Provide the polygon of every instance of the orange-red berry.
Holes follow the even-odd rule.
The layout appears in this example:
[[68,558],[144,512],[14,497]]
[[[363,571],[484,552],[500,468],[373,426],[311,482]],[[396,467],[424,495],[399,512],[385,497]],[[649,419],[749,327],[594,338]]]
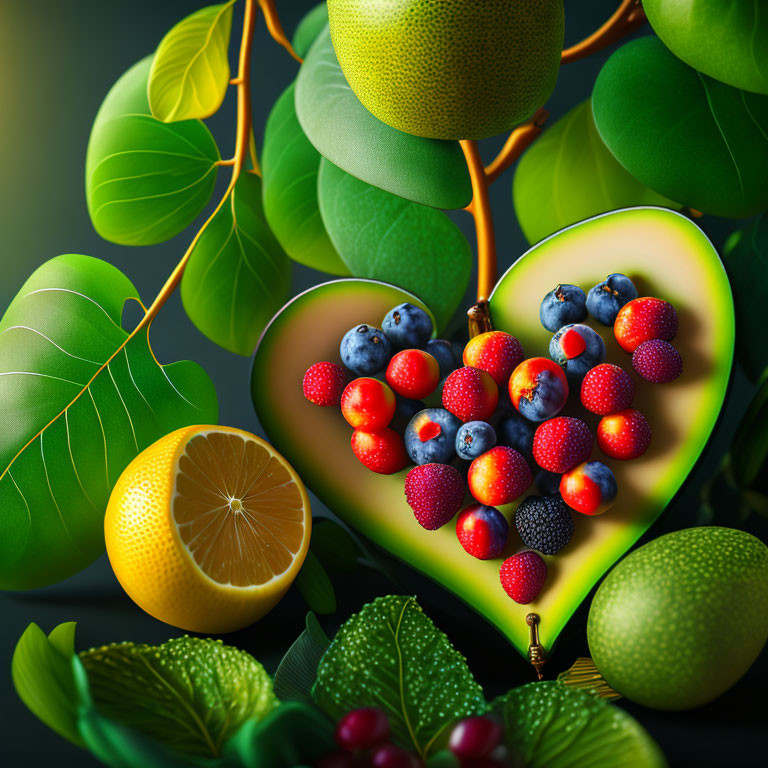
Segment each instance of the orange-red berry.
[[395,392],[409,399],[420,400],[431,394],[436,388],[439,382],[440,374],[438,361],[430,354],[420,349],[407,349],[399,352],[393,356],[388,365],[386,372],[386,380]]
[[473,367],[486,371],[494,380],[498,387],[505,387],[513,370],[521,363],[524,357],[522,346],[518,339],[510,334],[500,331],[489,331],[473,337],[467,344],[463,352],[463,361],[465,365]]
[[353,428],[367,430],[379,430],[388,426],[392,419],[396,406],[395,392],[385,383],[373,378],[363,377],[354,380],[347,385],[341,397],[341,408],[343,416]]

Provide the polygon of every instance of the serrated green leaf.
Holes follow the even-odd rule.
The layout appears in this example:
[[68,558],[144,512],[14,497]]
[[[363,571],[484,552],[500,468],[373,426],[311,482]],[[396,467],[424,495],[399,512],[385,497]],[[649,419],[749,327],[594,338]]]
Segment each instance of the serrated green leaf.
[[282,701],[295,701],[312,703],[312,687],[316,679],[318,663],[331,643],[314,614],[309,612],[306,618],[306,628],[293,643],[283,657],[275,673],[274,686],[276,696]]
[[514,175],[513,200],[518,222],[528,242],[532,244],[569,225],[603,212],[638,205],[653,205],[680,208],[676,204],[646,187],[627,172],[604,145],[594,125],[590,99],[573,109],[545,131],[520,159]]
[[295,580],[296,586],[310,610],[323,615],[335,613],[337,606],[335,592],[327,572],[317,556],[310,550],[307,555],[300,571]]
[[291,84],[283,93],[272,108],[266,124],[261,161],[263,180],[264,213],[271,228],[281,245],[292,259],[312,268],[338,275],[350,275],[349,270],[337,253],[327,233],[319,211],[317,184],[321,156],[306,137],[296,117],[294,101],[295,84]]
[[626,712],[600,698],[565,686],[557,682],[537,682],[515,688],[492,703],[492,712],[501,719],[505,728],[507,744],[527,768],[623,768],[660,768],[666,764],[661,751],[643,728]]
[[294,33],[292,40],[292,46],[297,55],[302,58],[305,57],[309,49],[328,23],[328,11],[326,2],[321,2],[309,11],[300,21]]
[[151,55],[137,63],[118,80],[106,97],[97,115],[91,132],[86,159],[86,196],[90,217],[96,231],[107,240],[126,245],[143,245],[159,243],[171,238],[187,227],[206,205],[214,188],[220,156],[215,141],[204,124],[197,120],[167,124],[151,116],[147,94],[147,82],[152,59]]
[[12,301],[0,323],[0,410],[4,415],[0,447],[0,588],[29,589],[64,579],[91,563],[104,549],[103,518],[110,492],[122,471],[139,452],[173,429],[196,423],[216,423],[218,410],[213,383],[199,366],[188,361],[159,366],[151,350],[146,330],[130,338],[121,324],[124,305],[131,299],[139,301],[136,289],[122,272],[104,261],[81,255],[54,257],[35,271]]
[[164,37],[157,48],[149,74],[148,98],[152,116],[164,122],[206,118],[215,113],[221,105],[226,93],[230,77],[228,50],[232,21],[232,7],[235,0],[226,3],[202,8],[177,23]]
[[182,279],[181,296],[187,314],[199,330],[216,343],[228,350],[243,355],[252,354],[263,328],[290,295],[291,264],[264,219],[261,198],[261,181],[255,174],[243,173],[237,182],[233,192],[208,226],[194,247]]
[[435,316],[438,333],[444,328],[463,298],[472,269],[472,255],[468,242],[457,226],[442,212],[406,200],[360,181],[324,159],[321,163],[318,185],[321,215],[334,246],[354,276],[386,281],[413,293],[426,303]]
[[410,135],[388,126],[376,118],[360,103],[344,77],[333,48],[329,32],[326,28],[313,44],[299,72],[296,84],[296,108],[298,119],[305,133],[320,154],[353,176],[391,193],[422,204],[444,209],[462,208],[469,203],[472,193],[467,167],[458,142],[427,139]]
[[764,170],[768,165],[768,97],[739,90],[700,73],[680,61],[656,37],[645,37],[627,43],[610,57],[597,78],[592,98],[595,123],[603,141],[622,165],[641,182],[662,195],[705,213],[734,217],[748,216],[768,208],[768,187]]
[[424,613],[412,597],[389,596],[376,599],[350,618],[340,629],[320,663],[313,694],[316,703],[334,720],[359,707],[375,706],[385,711],[389,719],[393,740],[402,746],[416,751],[425,758],[445,746],[452,726],[457,720],[484,711],[486,706],[482,691],[472,676],[464,659]]

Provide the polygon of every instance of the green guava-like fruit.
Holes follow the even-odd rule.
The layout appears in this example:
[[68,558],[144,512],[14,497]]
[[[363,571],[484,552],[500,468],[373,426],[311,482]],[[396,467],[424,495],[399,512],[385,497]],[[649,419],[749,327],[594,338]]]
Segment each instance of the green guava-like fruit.
[[[685,373],[673,383],[665,385],[638,384],[634,405],[644,413],[655,433],[650,448],[640,460],[624,462],[607,459],[595,449],[594,456],[612,467],[620,489],[614,506],[598,519],[574,513],[575,530],[571,543],[555,556],[546,556],[549,577],[540,595],[529,605],[517,605],[505,593],[499,581],[500,559],[484,561],[469,556],[460,545],[452,522],[433,532],[419,526],[404,496],[405,471],[389,476],[375,475],[358,462],[350,447],[351,431],[337,409],[316,407],[303,398],[301,383],[306,368],[320,360],[339,361],[339,341],[347,330],[361,322],[379,326],[388,309],[415,298],[394,286],[354,278],[321,284],[295,298],[272,320],[257,349],[252,374],[252,396],[259,419],[269,438],[321,500],[351,526],[461,598],[502,631],[522,654],[527,653],[529,630],[525,617],[530,611],[540,615],[540,639],[548,651],[571,615],[601,577],[658,517],[690,472],[706,444],[720,410],[730,375],[734,336],[733,304],[728,281],[717,253],[702,231],[689,218],[662,208],[636,208],[606,214],[572,226],[534,246],[500,279],[489,301],[495,328],[516,334],[528,356],[546,355],[551,335],[539,322],[539,305],[543,296],[560,281],[591,287],[611,272],[622,272],[632,277],[641,294],[660,296],[674,303],[681,323],[675,342],[685,362]],[[599,327],[608,345],[608,361],[631,368],[629,359],[603,327]],[[502,557],[518,552],[522,545],[514,527]],[[568,411],[595,424],[597,419],[579,408]],[[509,520],[515,504],[500,507]]]
[[635,551],[615,567],[600,586],[591,605],[588,622],[588,642],[594,662],[609,685],[629,699],[652,708],[668,710],[690,709],[711,701],[736,683],[753,663],[768,638],[768,546],[744,531],[717,527],[689,528],[659,537]]
[[437,139],[478,139],[504,132],[529,117],[551,94],[557,77],[564,34],[563,0],[455,0],[446,3],[433,0],[328,0],[330,29],[333,44],[345,77],[362,104],[381,121],[410,134]]

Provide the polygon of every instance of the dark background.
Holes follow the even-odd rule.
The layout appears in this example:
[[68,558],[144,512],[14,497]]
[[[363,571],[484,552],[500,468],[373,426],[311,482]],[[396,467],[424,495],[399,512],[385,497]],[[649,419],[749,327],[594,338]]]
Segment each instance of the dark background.
[[[126,272],[146,299],[152,298],[184,251],[191,235],[187,232],[162,245],[144,248],[119,247],[101,240],[92,229],[86,210],[83,181],[85,152],[92,120],[108,88],[128,67],[151,51],[174,22],[203,5],[202,0],[69,0],[0,0],[0,306],[3,310],[33,269],[59,253],[77,252],[105,258]],[[158,643],[180,632],[145,615],[123,594],[104,555],[90,568],[61,584],[28,593],[0,593],[0,764],[7,766],[92,766],[96,761],[43,726],[20,702],[12,687],[9,671],[13,645],[31,620],[48,632],[59,622],[77,620],[79,649],[122,639]],[[672,765],[764,765],[768,742],[765,733],[765,692],[768,681],[768,660],[765,653],[743,680],[717,701],[693,712],[662,713],[622,702],[659,742]],[[464,605],[402,565],[396,568],[405,590],[418,595],[428,613],[464,653],[480,682],[492,696],[531,679],[531,669],[497,632]],[[186,319],[177,294],[153,324],[152,341],[160,361],[189,358],[203,364],[215,382],[221,406],[220,422],[260,432],[250,401],[248,385],[250,360],[225,352],[203,337]],[[645,539],[702,522],[698,499],[699,485],[717,465],[746,406],[752,390],[737,369],[723,416],[712,445],[684,490]],[[294,589],[267,618],[224,640],[249,650],[273,672],[282,653],[302,628],[305,606]],[[254,123],[258,141],[271,105],[296,74],[296,64],[267,35],[259,21],[253,53]],[[555,93],[548,104],[552,122],[589,95],[594,79],[612,49],[562,69]],[[528,248],[512,214],[510,172],[492,189],[501,271]],[[339,613],[324,622],[329,631],[371,597],[394,590],[389,582],[373,572],[337,581]],[[566,46],[595,30],[614,10],[619,0],[566,0]],[[547,670],[550,676],[569,667],[577,656],[588,654],[585,633],[588,599],[562,634]],[[218,114],[209,123],[226,158],[231,151],[236,106],[231,94]],[[714,523],[746,528],[767,539],[765,523],[740,519],[734,507],[724,504],[715,513]],[[289,34],[314,0],[277,0],[283,23]],[[707,217],[699,222],[719,248],[738,222]],[[324,280],[324,275],[296,265],[294,291]],[[456,216],[473,242],[472,222],[466,214]],[[241,3],[236,8],[232,41],[239,39]],[[491,139],[482,146],[489,159],[500,142]],[[328,513],[314,498],[314,513]]]

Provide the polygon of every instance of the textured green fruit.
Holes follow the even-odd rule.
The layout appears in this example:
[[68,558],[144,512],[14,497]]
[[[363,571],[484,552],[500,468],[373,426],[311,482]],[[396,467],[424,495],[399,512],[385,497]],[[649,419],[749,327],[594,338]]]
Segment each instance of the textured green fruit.
[[653,708],[671,710],[694,708],[713,700],[740,679],[757,657],[768,636],[768,546],[746,532],[718,527],[702,527],[682,530],[655,539],[630,555],[614,568],[595,594],[588,620],[588,642],[594,662],[609,685],[629,699]]
[[562,0],[454,0],[448,3],[431,0],[328,0],[331,37],[342,69],[353,91],[367,109],[386,124],[415,135],[443,139],[477,139],[501,133],[527,118],[552,93],[558,73],[563,40],[564,20]]

